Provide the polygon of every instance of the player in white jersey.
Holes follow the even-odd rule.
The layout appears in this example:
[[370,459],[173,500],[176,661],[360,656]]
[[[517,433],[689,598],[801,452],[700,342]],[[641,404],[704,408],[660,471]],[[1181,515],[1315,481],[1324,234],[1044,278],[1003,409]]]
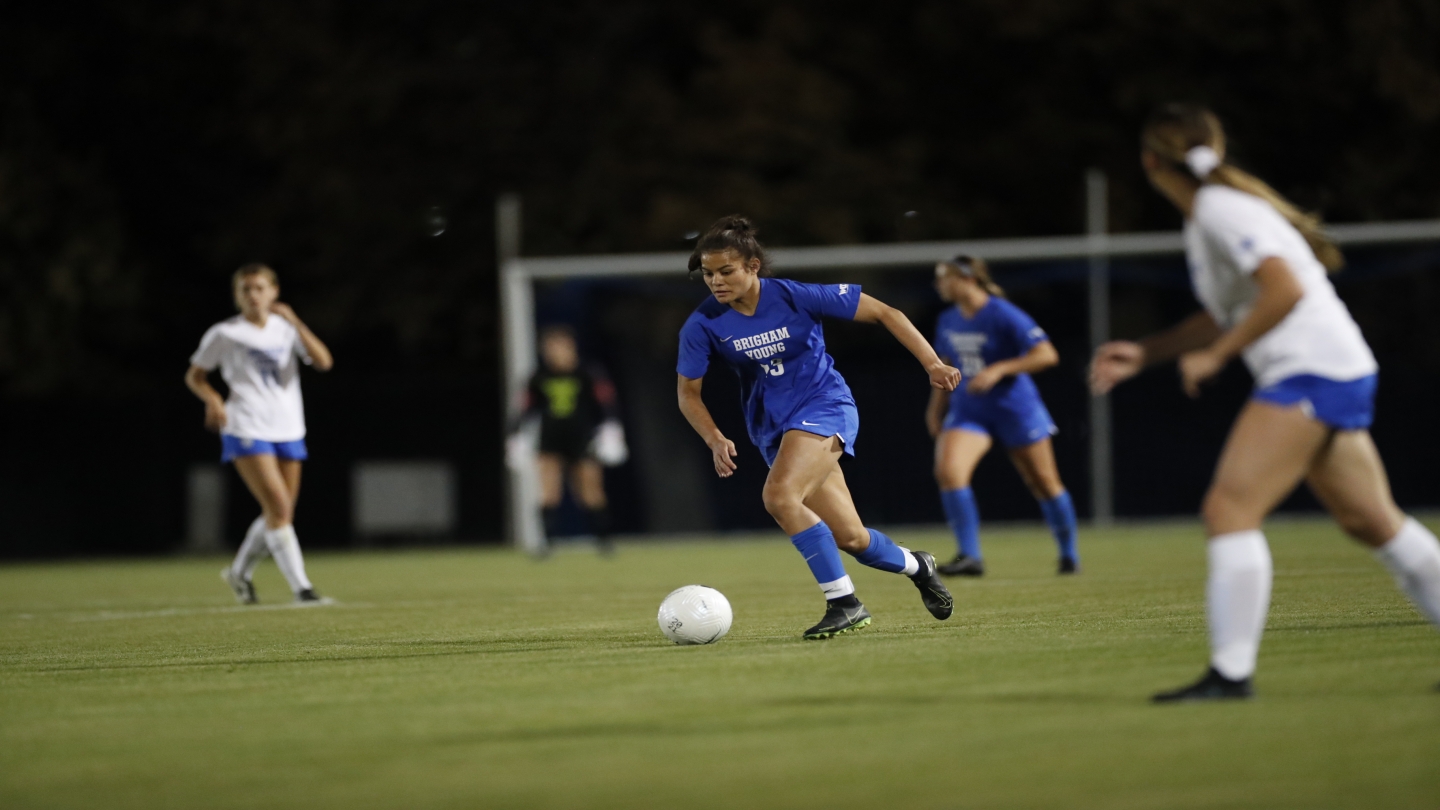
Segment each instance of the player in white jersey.
[[[205,426],[221,434],[223,463],[231,461],[262,509],[262,515],[252,523],[234,561],[220,573],[242,605],[258,601],[251,580],[254,569],[269,553],[273,558],[299,602],[322,602],[308,579],[292,520],[300,486],[302,462],[307,458],[303,405],[298,370],[302,362],[324,372],[334,366],[331,353],[289,306],[278,301],[279,287],[275,272],[263,264],[247,264],[234,273],[232,284],[238,315],[211,327],[205,334],[185,376],[187,387],[205,403]],[[218,367],[230,391],[225,399],[210,385],[207,375]]]
[[1142,135],[1142,163],[1152,185],[1184,214],[1186,252],[1193,288],[1204,309],[1169,330],[1137,342],[1115,341],[1098,348],[1091,369],[1091,390],[1100,395],[1145,367],[1178,359],[1183,388],[1192,398],[1238,354],[1256,379],[1256,389],[1232,428],[1201,510],[1208,534],[1207,610],[1211,645],[1210,670],[1193,685],[1154,696],[1157,702],[1248,697],[1270,598],[1272,563],[1261,527],[1265,517],[1303,480],[1347,533],[1370,548],[1430,622],[1440,625],[1440,545],[1433,534],[1395,505],[1382,462],[1369,433],[1378,366],[1357,327],[1326,275],[1344,262],[1337,248],[1323,235],[1317,218],[1301,211],[1259,179],[1225,162],[1225,137],[1219,119],[1203,107],[1170,104],[1151,117]]

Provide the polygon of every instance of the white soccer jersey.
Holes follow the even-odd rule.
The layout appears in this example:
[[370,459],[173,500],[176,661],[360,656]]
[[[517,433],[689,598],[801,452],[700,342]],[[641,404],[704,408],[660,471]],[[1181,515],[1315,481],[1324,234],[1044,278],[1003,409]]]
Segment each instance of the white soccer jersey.
[[1338,298],[1323,265],[1315,257],[1304,237],[1268,203],[1253,195],[1223,185],[1204,185],[1196,194],[1192,216],[1185,224],[1184,235],[1192,286],[1199,301],[1223,329],[1234,328],[1252,310],[1258,289],[1251,275],[1266,258],[1279,257],[1287,263],[1303,290],[1303,296],[1286,318],[1244,350],[1243,358],[1260,388],[1294,375],[1311,374],[1338,381],[1349,381],[1375,373],[1379,366],[1343,301]]
[[241,438],[277,442],[300,440],[306,433],[299,375],[299,362],[309,364],[311,360],[295,327],[283,318],[271,314],[262,329],[238,315],[214,325],[204,335],[190,362],[208,371],[218,367],[230,390],[226,403],[227,424],[221,432]]

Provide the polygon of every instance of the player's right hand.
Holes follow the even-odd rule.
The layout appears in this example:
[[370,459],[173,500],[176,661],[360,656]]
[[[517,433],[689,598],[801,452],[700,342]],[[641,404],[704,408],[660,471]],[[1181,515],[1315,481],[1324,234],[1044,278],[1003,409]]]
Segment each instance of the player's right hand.
[[961,371],[941,361],[927,369],[932,387],[944,391],[954,391],[961,381]]
[[206,428],[214,432],[216,432],[225,427],[228,421],[223,402],[216,400],[210,400],[206,402],[204,423]]
[[715,469],[720,478],[729,478],[738,467],[733,460],[738,454],[736,447],[730,440],[720,436],[709,444]]
[[1111,341],[1100,346],[1096,351],[1090,366],[1089,383],[1092,394],[1097,396],[1106,394],[1118,384],[1136,375],[1143,369],[1145,360],[1145,350],[1139,343],[1131,341]]

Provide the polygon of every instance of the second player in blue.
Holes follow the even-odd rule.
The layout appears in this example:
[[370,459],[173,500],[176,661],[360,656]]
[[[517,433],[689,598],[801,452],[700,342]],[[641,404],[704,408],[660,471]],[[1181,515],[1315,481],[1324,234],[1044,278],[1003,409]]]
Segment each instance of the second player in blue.
[[1071,574],[1078,570],[1077,531],[1074,505],[1059,475],[1050,438],[1058,431],[1029,374],[1056,365],[1059,356],[1047,335],[1028,314],[1007,300],[982,259],[963,255],[936,265],[936,289],[949,306],[938,318],[935,345],[941,356],[960,367],[967,383],[949,394],[934,390],[926,416],[927,426],[936,443],[935,472],[946,516],[957,540],[957,557],[939,567],[943,575],[981,576],[985,572],[979,538],[979,512],[970,482],[976,466],[998,439],[1038,503],[1058,545],[1058,573]]

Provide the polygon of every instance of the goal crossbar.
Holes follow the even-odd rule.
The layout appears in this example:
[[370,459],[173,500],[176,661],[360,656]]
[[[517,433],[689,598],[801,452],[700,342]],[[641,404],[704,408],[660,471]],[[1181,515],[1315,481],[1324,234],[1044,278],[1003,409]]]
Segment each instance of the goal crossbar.
[[[774,268],[796,271],[866,267],[920,266],[960,254],[984,256],[988,263],[1176,254],[1183,251],[1182,236],[1177,232],[1146,232],[1142,233],[897,243],[891,244],[774,248],[766,250]],[[532,280],[673,274],[685,270],[689,252],[582,255],[550,257],[517,257],[511,260],[505,271],[520,273]],[[1426,220],[1332,225],[1326,231],[1339,245],[1352,245],[1440,240],[1440,220]]]

